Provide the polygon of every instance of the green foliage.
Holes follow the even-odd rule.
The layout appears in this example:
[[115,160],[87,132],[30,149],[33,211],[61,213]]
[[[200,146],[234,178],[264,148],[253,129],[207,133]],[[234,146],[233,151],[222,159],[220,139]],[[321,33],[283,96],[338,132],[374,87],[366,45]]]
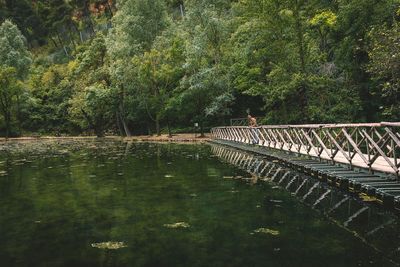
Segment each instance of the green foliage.
[[324,11],[322,12],[317,14],[310,20],[310,24],[313,26],[319,27],[322,28],[330,29],[334,28],[337,22],[337,15],[335,14],[331,11]]
[[10,67],[0,66],[0,111],[3,117],[5,123],[6,133],[6,137],[9,137],[11,129],[12,112],[21,88],[19,83],[17,79],[17,72],[14,67]]
[[172,30],[165,32],[156,39],[151,50],[141,55],[133,57],[132,62],[134,66],[133,71],[135,74],[135,78],[137,85],[137,94],[143,107],[150,119],[156,123],[156,130],[159,135],[160,131],[159,123],[161,119],[169,118],[174,110],[169,104],[173,96],[173,91],[178,85],[184,73],[183,69],[184,57],[184,40],[181,32]]
[[26,38],[29,43],[37,45],[44,45],[47,32],[42,22],[40,17],[36,11],[35,7],[30,0],[16,0],[12,1],[8,0],[0,0],[0,23],[7,19],[11,20],[12,22],[16,24]]
[[29,97],[26,104],[27,106],[24,112],[23,117],[30,118],[23,122],[24,128],[32,132],[42,132],[54,134],[73,132],[75,127],[69,120],[67,116],[69,107],[69,100],[72,96],[73,90],[73,83],[70,79],[72,73],[71,69],[73,64],[56,65],[52,65],[47,68],[35,64],[31,71],[31,74],[28,83],[30,88]]
[[31,62],[30,55],[27,49],[26,44],[26,40],[19,30],[15,24],[8,20],[7,20],[0,25],[0,65],[10,67],[14,67],[16,71],[19,78],[25,77],[29,69],[29,66]]
[[185,70],[186,75],[181,79],[178,98],[179,109],[191,117],[191,121],[200,123],[201,131],[203,135],[203,128],[207,117],[216,115],[220,117],[226,116],[230,112],[229,105],[233,100],[232,90],[229,87],[228,66],[228,51],[226,45],[229,36],[230,28],[230,16],[227,12],[229,7],[230,1],[194,1],[188,6],[192,8],[188,14],[184,25],[189,28],[188,37],[185,54],[186,57]]
[[399,26],[396,21],[393,27],[373,28],[371,29],[370,36],[372,43],[369,52],[370,61],[368,65],[368,71],[373,77],[379,90],[378,92],[383,98],[382,115],[387,119],[393,119],[400,120],[400,108],[399,104],[400,96],[400,50],[399,46],[400,32]]
[[[0,1],[0,20],[5,20],[0,29],[0,64],[3,70],[12,67],[16,72],[15,84],[25,83],[12,98],[10,123],[21,130],[55,133],[76,133],[93,132],[100,137],[109,130],[128,136],[132,133],[161,132],[162,128],[186,128],[198,121],[202,129],[227,122],[231,116],[245,117],[248,109],[257,116],[265,116],[263,122],[280,124],[391,120],[400,120],[400,110],[398,106],[400,81],[398,41],[400,37],[398,28],[400,4],[399,0],[384,1],[374,0],[303,1],[297,0],[187,0],[122,0],[118,1],[94,0],[40,0],[32,1]],[[33,49],[36,60],[29,72],[31,56],[26,47],[26,43]],[[32,23],[20,19],[16,14],[23,9],[23,13]],[[16,23],[27,38],[23,37],[17,27],[8,18]]]
[[151,48],[152,44],[156,38],[168,24],[168,20],[165,8],[164,1],[158,0],[125,0],[118,2],[118,8],[119,10],[113,18],[113,28],[109,35],[108,42],[108,47],[111,55],[116,58],[129,58],[140,52],[146,51]]
[[113,116],[112,111],[112,107],[114,106],[114,102],[113,91],[109,88],[103,84],[93,84],[77,94],[74,97],[71,101],[71,106],[69,110],[72,119],[76,121],[83,128],[89,127],[94,130],[96,135],[100,137],[104,136],[104,132],[107,128],[110,120]]
[[77,74],[82,76],[83,80],[87,83],[96,83],[100,82],[105,83],[109,85],[110,81],[108,70],[107,54],[107,48],[105,44],[105,40],[103,34],[98,34],[91,42],[89,46],[76,56],[76,58],[78,65],[76,71]]
[[76,61],[73,67],[72,75],[74,86],[73,95],[69,102],[70,106],[69,110],[72,120],[83,128],[89,128],[95,131],[97,136],[103,136],[106,129],[112,118],[115,108],[115,103],[117,96],[111,86],[110,76],[108,70],[108,58],[106,52],[105,40],[103,35],[99,34],[91,41],[89,46],[85,47],[76,57]]
[[23,89],[21,85],[20,79],[23,79],[27,75],[31,61],[30,54],[27,49],[26,44],[26,40],[19,30],[17,26],[7,19],[0,26],[0,108],[5,124],[5,133],[7,138],[10,135],[13,117],[16,117],[19,125],[21,120],[20,113],[20,98],[23,92]]
[[381,112],[382,103],[380,97],[376,93],[375,85],[370,79],[365,67],[369,61],[368,52],[369,46],[368,32],[373,27],[379,27],[383,24],[387,23],[391,24],[399,5],[397,0],[390,1],[368,0],[364,1],[348,0],[342,0],[338,2],[338,20],[337,31],[334,36],[333,58],[337,66],[344,74],[343,78],[345,85],[350,88],[354,92],[353,94],[359,96],[362,110],[358,117],[358,120],[365,121],[376,121],[382,119]]

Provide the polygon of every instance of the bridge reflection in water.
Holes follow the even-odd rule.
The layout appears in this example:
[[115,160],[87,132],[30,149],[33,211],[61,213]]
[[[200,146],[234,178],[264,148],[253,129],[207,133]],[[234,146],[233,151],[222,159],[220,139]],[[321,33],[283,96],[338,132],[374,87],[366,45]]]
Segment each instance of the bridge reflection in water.
[[266,182],[278,190],[286,190],[301,201],[322,213],[340,226],[346,228],[366,242],[379,250],[384,251],[386,255],[400,263],[400,229],[398,225],[400,221],[397,216],[392,210],[388,210],[381,206],[375,205],[372,198],[366,197],[359,197],[359,194],[355,194],[350,192],[345,192],[339,188],[330,185],[317,177],[313,177],[298,170],[280,160],[274,159],[268,156],[264,156],[219,144],[215,143],[211,143],[212,152],[222,161],[232,164],[248,172],[251,177],[229,177],[232,179],[242,180],[244,182],[253,183]]

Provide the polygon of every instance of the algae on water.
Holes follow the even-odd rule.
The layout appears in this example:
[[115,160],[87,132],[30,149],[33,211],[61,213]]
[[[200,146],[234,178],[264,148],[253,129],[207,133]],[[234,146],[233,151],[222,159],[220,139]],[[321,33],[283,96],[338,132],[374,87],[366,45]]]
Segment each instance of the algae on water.
[[90,245],[94,248],[105,249],[107,249],[114,250],[127,247],[127,245],[123,242],[114,242],[110,241],[108,242],[94,243]]
[[176,222],[178,223],[168,224],[164,224],[163,226],[167,228],[175,229],[178,228],[188,228],[191,226],[188,223],[184,222]]
[[254,229],[254,233],[270,234],[271,235],[276,236],[280,234],[278,230],[274,230],[266,228],[259,228],[255,230]]

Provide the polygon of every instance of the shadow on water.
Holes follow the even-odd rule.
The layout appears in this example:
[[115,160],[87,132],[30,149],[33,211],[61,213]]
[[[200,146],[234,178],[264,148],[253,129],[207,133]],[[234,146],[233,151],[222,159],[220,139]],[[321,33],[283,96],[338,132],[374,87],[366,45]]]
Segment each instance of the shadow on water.
[[[220,147],[205,145],[194,145],[139,143],[106,140],[100,141],[48,141],[2,144],[0,150],[0,266],[222,266],[362,266],[389,266],[393,265],[382,254],[305,204],[310,203],[320,210],[334,207],[341,197],[310,181],[301,180],[273,162],[262,162],[252,155],[226,151]],[[348,201],[331,212],[340,221],[347,219],[344,208],[357,211],[359,205]],[[352,227],[358,227],[359,221],[367,212],[363,212],[348,224]],[[369,231],[381,222],[370,220]],[[371,236],[381,233],[381,229],[377,229]],[[381,243],[385,244],[389,241],[382,237]],[[394,222],[382,228],[394,227]],[[263,176],[268,183],[259,182]],[[292,195],[297,189],[297,197]]]

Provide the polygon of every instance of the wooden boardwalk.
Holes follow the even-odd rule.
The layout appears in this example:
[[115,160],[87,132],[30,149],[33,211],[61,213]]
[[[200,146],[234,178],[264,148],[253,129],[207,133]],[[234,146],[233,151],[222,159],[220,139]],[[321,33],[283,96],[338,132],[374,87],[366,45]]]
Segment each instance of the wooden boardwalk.
[[393,174],[398,176],[400,169],[400,122],[393,123],[383,122],[382,123],[362,124],[332,124],[310,125],[274,125],[255,127],[254,128],[243,126],[217,127],[212,129],[211,134],[212,138],[218,140],[224,140],[247,144],[254,144],[259,146],[287,151],[320,159],[329,160],[333,163],[341,163],[348,164],[350,168],[357,167],[368,169],[372,173],[375,171]]
[[377,202],[400,210],[400,182],[399,178],[400,162],[400,123],[376,123],[372,124],[358,124],[294,125],[261,126],[253,128],[242,126],[219,127],[212,129],[211,137],[215,142],[251,152],[278,160],[294,169],[308,174],[332,185],[353,193],[359,196],[368,196]]

